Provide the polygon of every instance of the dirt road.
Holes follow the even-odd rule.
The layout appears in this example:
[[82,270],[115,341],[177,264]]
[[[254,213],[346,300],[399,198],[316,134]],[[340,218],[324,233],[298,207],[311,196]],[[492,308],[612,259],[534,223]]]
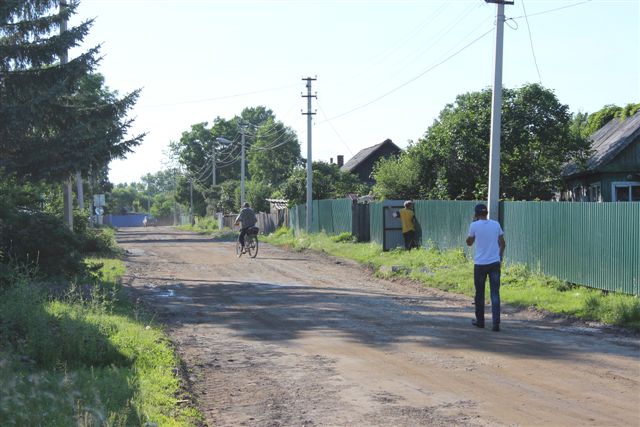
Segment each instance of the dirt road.
[[234,243],[213,241],[209,238],[164,227],[120,229],[117,240],[128,250],[126,283],[133,287],[166,326],[189,370],[193,391],[209,426],[460,426],[539,426],[640,426],[640,340],[594,327],[584,327],[522,311],[505,308],[501,333],[470,326],[473,310],[470,299],[412,285],[377,279],[364,269],[352,263],[312,253],[294,253],[263,245],[257,259],[235,258]]

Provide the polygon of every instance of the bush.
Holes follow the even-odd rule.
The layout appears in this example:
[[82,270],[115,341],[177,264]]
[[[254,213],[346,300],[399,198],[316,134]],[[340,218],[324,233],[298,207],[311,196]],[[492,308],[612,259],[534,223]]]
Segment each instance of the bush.
[[196,219],[196,223],[194,227],[197,230],[207,231],[211,231],[218,230],[218,224],[216,220],[212,217],[197,217]]
[[81,251],[81,240],[63,224],[61,220],[46,213],[26,211],[13,211],[0,225],[0,251],[4,253],[2,262],[5,264],[9,262],[29,268],[37,268],[39,272],[52,276],[64,276],[71,277],[83,271]]
[[338,235],[330,237],[332,241],[338,243],[356,243],[356,239],[355,236],[353,236],[351,232],[343,232]]
[[121,250],[117,245],[115,238],[115,233],[113,229],[104,227],[106,228],[87,228],[82,236],[82,253],[87,254],[105,256],[117,255],[120,254]]

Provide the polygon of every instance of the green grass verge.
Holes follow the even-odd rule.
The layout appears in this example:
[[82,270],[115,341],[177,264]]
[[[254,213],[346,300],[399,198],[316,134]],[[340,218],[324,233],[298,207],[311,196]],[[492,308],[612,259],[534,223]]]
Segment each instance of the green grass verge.
[[125,426],[137,425],[182,426],[196,425],[201,416],[196,409],[179,405],[180,383],[177,375],[179,363],[167,338],[146,313],[127,299],[119,283],[125,267],[121,261],[109,259],[87,260],[94,272],[93,281],[73,286],[62,296],[54,298],[48,297],[42,286],[21,282],[2,290],[0,297],[0,384],[0,417],[3,426],[45,425],[50,426],[92,426],[96,425]]
[[[381,277],[408,277],[423,283],[427,286],[470,296],[474,295],[473,276],[473,262],[467,258],[461,249],[442,251],[434,249],[395,250],[384,252],[378,243],[354,243],[349,232],[336,236],[329,236],[325,234],[303,234],[295,237],[291,230],[283,228],[268,236],[260,237],[264,241],[298,251],[306,249],[322,251],[335,256],[353,260],[370,267]],[[635,331],[640,331],[640,299],[634,296],[603,292],[598,290],[572,285],[556,278],[534,273],[522,265],[512,265],[506,264],[502,273],[501,300],[505,303],[523,307],[530,307],[554,313],[573,316],[587,320],[592,320],[628,328]]]

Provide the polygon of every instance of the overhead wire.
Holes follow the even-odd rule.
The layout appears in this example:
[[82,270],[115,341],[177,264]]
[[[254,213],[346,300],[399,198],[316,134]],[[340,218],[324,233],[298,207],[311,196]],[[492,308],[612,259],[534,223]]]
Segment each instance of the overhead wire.
[[327,116],[319,101],[316,100],[316,104],[321,112],[325,120],[324,122],[328,123],[330,127],[336,135],[341,143],[343,144],[349,153],[353,156],[354,154],[353,152],[343,139]]
[[[563,6],[556,8],[530,14],[527,16],[531,17],[549,13],[578,6],[592,1],[594,0],[585,0],[572,4]],[[519,19],[525,17],[525,15],[514,17],[509,19]]]
[[489,34],[493,32],[493,28],[484,33],[441,61],[426,69],[417,75],[388,91],[366,103],[353,108],[324,121],[333,120],[339,118],[366,107],[386,97],[420,78],[429,72],[435,69],[453,58]]
[[165,107],[181,105],[202,103],[207,102],[222,100],[246,96],[258,94],[267,92],[276,91],[287,89],[297,86],[297,85],[293,84],[274,88],[261,89],[254,91],[235,94],[195,100],[180,101],[171,103],[157,104],[145,105],[141,105],[140,108],[150,108]]
[[524,2],[524,0],[521,0],[521,2],[528,31],[529,38],[531,50],[535,66],[538,76],[539,83],[542,84],[542,80],[535,52],[532,36],[528,18]]

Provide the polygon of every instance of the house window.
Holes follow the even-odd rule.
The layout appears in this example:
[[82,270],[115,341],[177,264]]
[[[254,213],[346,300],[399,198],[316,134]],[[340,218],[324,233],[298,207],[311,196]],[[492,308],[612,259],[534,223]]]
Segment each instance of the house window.
[[612,187],[613,201],[623,202],[624,201],[640,201],[640,182],[613,182]]
[[602,202],[601,186],[599,182],[595,184],[591,184],[589,187],[589,201],[596,202]]

